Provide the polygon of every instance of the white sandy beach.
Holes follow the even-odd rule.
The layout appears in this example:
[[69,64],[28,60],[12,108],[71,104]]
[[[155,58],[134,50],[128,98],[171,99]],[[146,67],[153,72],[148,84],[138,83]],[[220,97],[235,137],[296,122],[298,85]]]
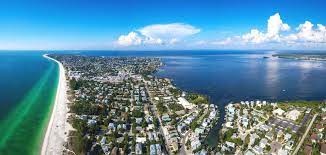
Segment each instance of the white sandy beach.
[[62,64],[58,61],[45,55],[42,55],[46,58],[54,61],[59,64],[59,79],[57,91],[55,101],[52,112],[44,138],[41,151],[41,155],[56,155],[61,154],[64,148],[63,144],[64,146],[65,141],[67,141],[67,137],[69,132],[72,128],[70,124],[67,121],[68,114],[67,95],[67,84],[65,76],[65,70]]

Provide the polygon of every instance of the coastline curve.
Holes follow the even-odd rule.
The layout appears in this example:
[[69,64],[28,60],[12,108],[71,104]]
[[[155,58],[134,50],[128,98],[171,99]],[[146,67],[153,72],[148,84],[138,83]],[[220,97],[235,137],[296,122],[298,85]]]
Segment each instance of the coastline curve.
[[64,149],[64,144],[67,139],[68,133],[71,128],[70,124],[67,121],[68,112],[67,99],[67,84],[65,74],[65,70],[62,64],[58,61],[50,57],[46,54],[44,54],[43,57],[52,61],[56,62],[59,66],[59,81],[58,83],[56,95],[50,118],[43,140],[41,151],[41,155],[50,155],[61,154]]

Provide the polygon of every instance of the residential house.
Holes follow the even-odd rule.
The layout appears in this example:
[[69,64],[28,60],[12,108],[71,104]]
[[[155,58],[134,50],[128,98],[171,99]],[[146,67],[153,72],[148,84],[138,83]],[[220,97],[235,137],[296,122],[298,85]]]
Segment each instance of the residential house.
[[255,153],[251,152],[253,151],[248,150],[246,151],[245,151],[244,155],[255,155]]
[[263,153],[263,148],[261,148],[261,147],[257,145],[253,147],[253,151],[258,155],[262,155]]
[[155,144],[156,150],[157,155],[162,155],[162,151],[161,146],[160,144]]
[[157,153],[156,148],[155,144],[151,144],[150,147],[150,155],[157,155],[156,151]]
[[137,143],[135,147],[135,151],[136,155],[142,155],[143,154],[142,149],[142,144],[141,143]]
[[268,146],[268,140],[265,138],[261,139],[261,140],[259,144],[260,147],[264,149],[266,146],[267,144]]

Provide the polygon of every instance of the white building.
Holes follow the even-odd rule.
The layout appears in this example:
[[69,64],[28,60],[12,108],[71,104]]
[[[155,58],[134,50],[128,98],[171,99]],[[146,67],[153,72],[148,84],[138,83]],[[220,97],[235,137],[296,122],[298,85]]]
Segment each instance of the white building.
[[281,115],[283,115],[285,111],[279,108],[273,111],[274,116],[275,115],[283,116]]
[[297,120],[300,115],[300,112],[298,110],[294,109],[295,110],[292,110],[286,114],[286,118],[290,119],[294,121]]
[[191,109],[195,106],[194,105],[190,103],[183,97],[179,97],[178,100],[179,102],[178,103],[182,105],[185,109]]

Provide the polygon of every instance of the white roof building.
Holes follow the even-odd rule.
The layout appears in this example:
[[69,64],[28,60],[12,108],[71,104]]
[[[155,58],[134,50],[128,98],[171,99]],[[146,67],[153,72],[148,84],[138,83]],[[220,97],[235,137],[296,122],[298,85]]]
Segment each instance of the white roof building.
[[233,122],[227,122],[226,121],[225,126],[229,128],[233,128]]
[[195,136],[194,135],[191,139],[191,146],[192,150],[194,150],[198,148],[201,144],[200,139],[199,141],[199,137]]
[[256,155],[254,153],[249,150],[248,150],[243,154],[246,155]]
[[136,137],[136,142],[139,143],[145,143],[146,141],[146,137]]
[[187,109],[191,109],[195,106],[194,105],[190,103],[183,97],[179,97],[178,100],[179,102],[178,103],[182,105],[182,106]]
[[283,115],[285,111],[279,108],[273,111],[274,116],[275,115],[283,116],[281,115]]
[[225,143],[228,147],[235,148],[235,143],[227,141]]
[[268,140],[266,138],[262,138],[264,139],[260,139],[262,140],[260,141],[259,146],[264,149],[268,143]]
[[288,151],[286,150],[281,149],[277,151],[279,152],[276,154],[281,155],[288,155]]
[[286,118],[290,119],[294,121],[297,120],[300,115],[300,112],[298,110],[294,109],[295,110],[292,110],[286,114]]
[[288,133],[286,133],[284,137],[285,141],[287,141],[291,139],[292,135]]

